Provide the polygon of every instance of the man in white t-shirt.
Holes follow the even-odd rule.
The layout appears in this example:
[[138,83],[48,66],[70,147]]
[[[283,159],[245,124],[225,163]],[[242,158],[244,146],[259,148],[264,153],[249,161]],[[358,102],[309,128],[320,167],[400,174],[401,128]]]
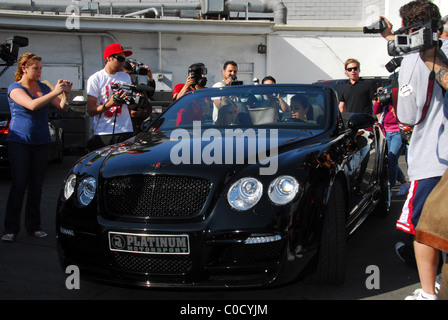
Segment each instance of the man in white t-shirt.
[[[223,66],[222,70],[223,80],[218,82],[213,85],[214,88],[218,87],[224,87],[230,85],[232,81],[236,78],[238,70],[238,66],[236,62],[232,61],[226,61]],[[214,101],[213,116],[213,120],[216,121],[220,104],[220,99],[215,98]]]
[[90,76],[87,82],[87,103],[89,116],[94,117],[93,122],[94,134],[92,148],[97,149],[109,145],[127,140],[133,135],[133,126],[128,106],[114,100],[114,96],[123,98],[127,92],[121,91],[114,93],[110,84],[132,84],[129,75],[122,71],[125,58],[131,55],[133,51],[125,50],[119,43],[113,43],[106,47],[103,55],[106,67]]

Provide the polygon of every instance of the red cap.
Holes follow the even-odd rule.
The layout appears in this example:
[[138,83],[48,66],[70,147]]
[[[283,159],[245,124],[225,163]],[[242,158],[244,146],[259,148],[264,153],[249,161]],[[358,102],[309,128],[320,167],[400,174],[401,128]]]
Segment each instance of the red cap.
[[116,54],[123,53],[124,53],[126,57],[132,55],[132,51],[126,50],[124,50],[122,46],[118,43],[114,43],[109,45],[105,48],[103,56],[105,61],[109,56]]

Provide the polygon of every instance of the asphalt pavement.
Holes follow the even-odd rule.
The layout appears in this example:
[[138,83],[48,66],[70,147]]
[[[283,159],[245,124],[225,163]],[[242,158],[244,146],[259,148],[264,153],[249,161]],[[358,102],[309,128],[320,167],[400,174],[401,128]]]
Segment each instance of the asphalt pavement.
[[[269,289],[231,290],[194,290],[150,289],[117,287],[81,279],[78,289],[70,280],[71,272],[66,274],[59,264],[56,247],[55,230],[55,215],[57,198],[64,178],[79,156],[66,155],[62,164],[49,163],[44,186],[42,204],[42,229],[49,233],[48,237],[40,239],[29,236],[23,230],[13,243],[0,242],[0,300],[153,300],[204,301],[239,301],[256,300],[260,301],[323,300],[402,300],[419,286],[417,270],[405,264],[396,257],[394,246],[396,242],[407,238],[405,234],[394,227],[400,213],[405,197],[393,196],[391,214],[386,217],[370,216],[348,241],[348,265],[346,281],[342,286],[315,286],[306,284],[301,281],[284,286]],[[7,170],[1,170],[0,175],[0,229],[3,230],[4,212],[10,185],[10,178]],[[399,164],[405,169],[403,157]]]

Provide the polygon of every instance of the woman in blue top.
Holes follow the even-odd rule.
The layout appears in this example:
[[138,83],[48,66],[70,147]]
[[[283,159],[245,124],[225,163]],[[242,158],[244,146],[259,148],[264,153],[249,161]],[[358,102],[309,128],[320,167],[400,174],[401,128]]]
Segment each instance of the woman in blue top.
[[[8,137],[8,148],[12,179],[12,183],[7,203],[2,241],[14,241],[20,229],[20,217],[25,191],[27,191],[27,200],[25,214],[25,226],[28,233],[36,237],[44,237],[48,234],[40,229],[40,204],[42,187],[47,164],[50,144],[51,140],[48,125],[48,108],[52,105],[64,111],[68,110],[68,95],[71,90],[72,82],[60,79],[53,90],[39,81],[41,76],[42,68],[42,58],[31,53],[25,53],[20,57],[15,75],[15,82],[8,87],[8,97],[11,113],[11,119]],[[57,97],[62,94],[62,98]]]

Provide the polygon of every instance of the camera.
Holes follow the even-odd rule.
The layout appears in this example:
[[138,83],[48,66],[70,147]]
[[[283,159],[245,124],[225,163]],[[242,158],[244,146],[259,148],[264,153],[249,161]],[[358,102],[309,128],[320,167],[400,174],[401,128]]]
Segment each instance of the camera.
[[148,75],[149,70],[146,67],[145,68],[143,63],[131,58],[126,59],[126,61],[131,64],[133,64],[132,71],[133,74],[140,75]]
[[146,106],[146,97],[136,95],[136,93],[145,93],[154,92],[154,88],[142,84],[136,85],[132,85],[117,83],[113,83],[115,84],[111,84],[111,88],[114,93],[118,91],[122,90],[126,91],[126,96],[123,98],[117,97],[119,96],[114,95],[113,98],[116,103],[123,104],[127,104],[129,109],[136,111],[142,109]]
[[28,38],[19,36],[14,36],[11,38],[7,39],[5,43],[0,44],[0,58],[6,63],[1,65],[11,66],[16,62],[18,58],[19,48],[28,46]]
[[191,66],[190,66],[188,70],[188,73],[192,78],[194,80],[193,85],[194,86],[197,84],[202,87],[205,87],[207,82],[207,78],[203,76],[207,74],[207,70],[204,65],[200,64],[195,64]]
[[233,79],[232,80],[230,83],[231,86],[236,85],[243,85],[243,81],[238,81],[236,76],[235,75],[231,75],[229,76]]
[[380,33],[386,29],[387,28],[387,24],[384,18],[381,18],[381,19],[375,22],[371,25],[369,26],[365,26],[363,29],[363,33],[366,34],[375,34]]
[[391,104],[393,100],[392,88],[391,86],[387,86],[385,87],[378,90],[378,91],[375,95],[376,100],[383,104]]
[[403,59],[403,57],[395,57],[389,61],[385,66],[387,70],[391,73],[395,71],[397,68],[401,66],[401,63]]
[[[431,20],[433,21],[424,24],[420,23],[416,24],[406,27],[400,29],[395,32],[395,40],[388,48],[388,52],[390,56],[400,55],[414,51],[419,51],[434,47],[438,41],[438,32],[444,26],[440,20]],[[416,30],[411,33],[409,32],[412,30]]]

